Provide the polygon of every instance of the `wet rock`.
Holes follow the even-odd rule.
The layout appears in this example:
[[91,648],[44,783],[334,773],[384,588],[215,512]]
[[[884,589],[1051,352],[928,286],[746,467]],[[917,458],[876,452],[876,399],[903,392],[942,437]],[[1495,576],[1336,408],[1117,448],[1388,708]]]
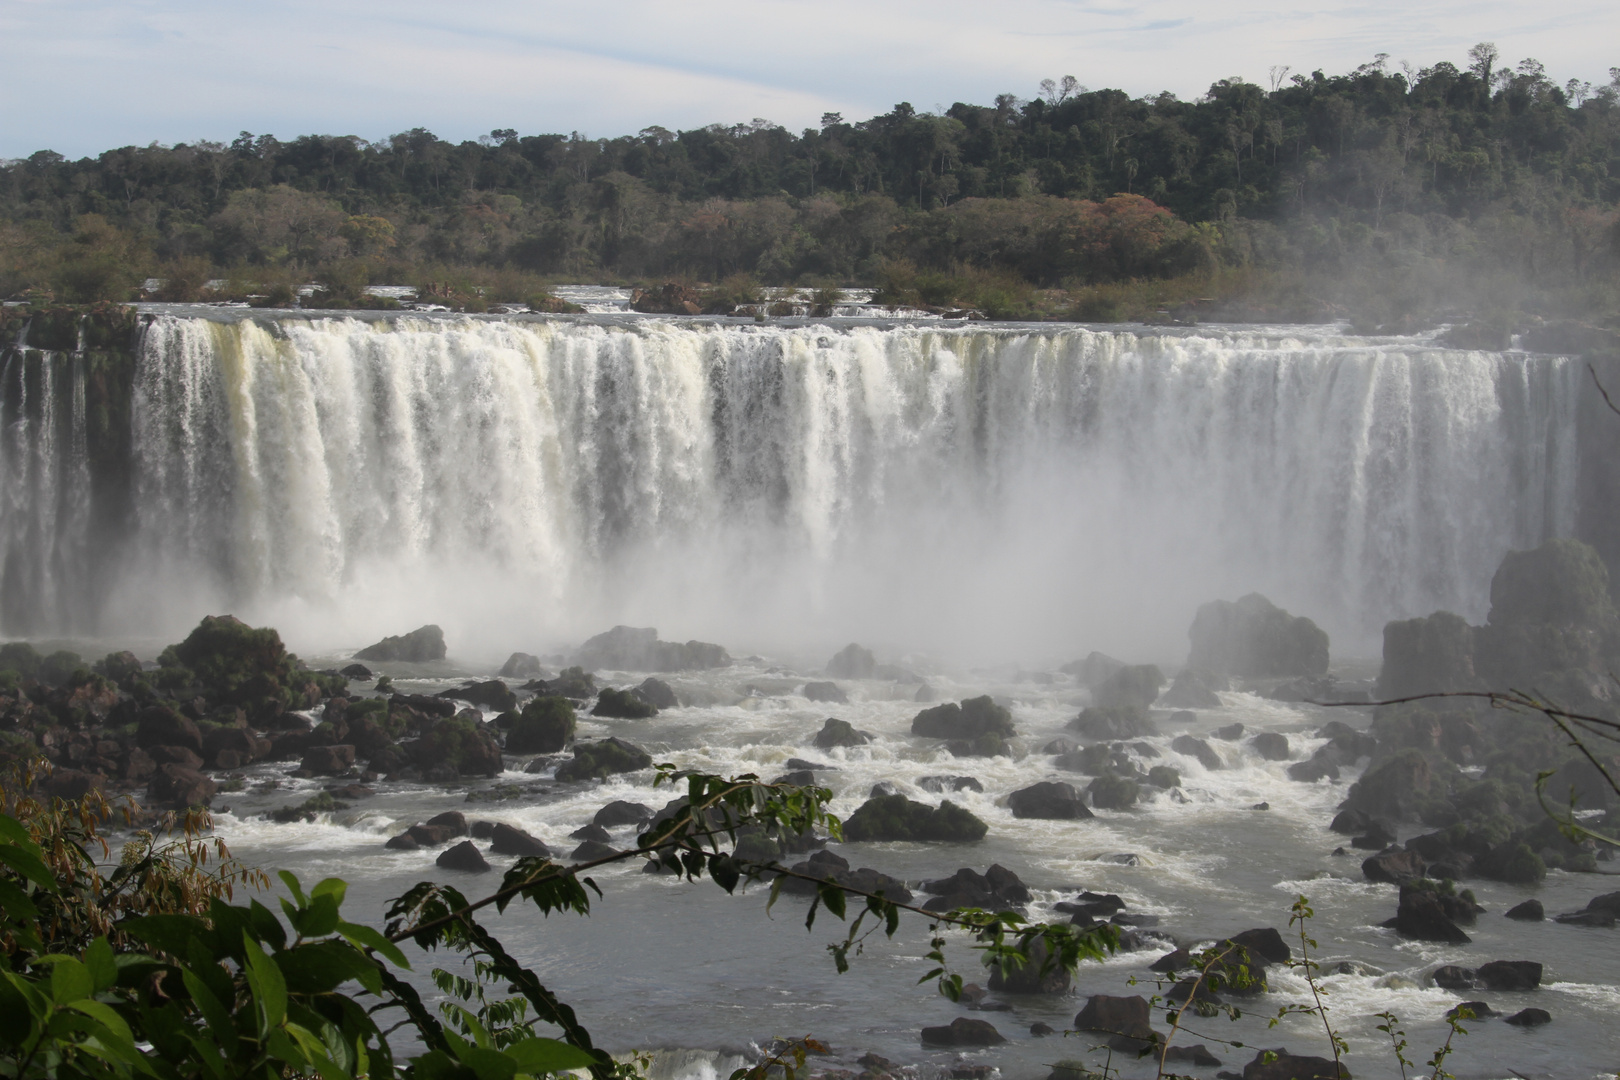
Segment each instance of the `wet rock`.
[[447,653],[442,630],[438,626],[429,624],[401,636],[386,637],[380,641],[355,653],[356,659],[377,662],[425,662],[444,659]]
[[958,1046],[965,1047],[997,1045],[1007,1040],[987,1021],[958,1016],[949,1026],[923,1027],[921,1034],[922,1042],[927,1045],[938,1046]]
[[876,666],[875,657],[871,651],[852,642],[832,658],[826,666],[826,673],[833,678],[858,679],[869,679],[874,677]]
[[1192,967],[1192,962],[1190,954],[1186,948],[1180,947],[1162,956],[1150,966],[1150,970],[1160,973],[1169,973],[1180,970],[1185,970]]
[[570,833],[570,838],[577,840],[591,840],[606,844],[611,841],[611,836],[605,828],[592,822]]
[[653,677],[649,677],[635,688],[634,693],[659,710],[674,708],[679,704],[677,696],[668,683]]
[[695,641],[683,643],[659,641],[656,628],[635,628],[621,625],[587,640],[572,659],[574,664],[589,670],[605,669],[623,671],[668,671],[701,670],[729,666],[732,658],[720,645]]
[[504,678],[535,678],[543,675],[543,667],[539,657],[521,652],[514,652],[508,658],[499,671],[499,675]]
[[1217,600],[1201,606],[1188,633],[1192,643],[1187,666],[1247,678],[1323,675],[1328,669],[1329,637],[1308,618],[1292,616],[1255,592],[1233,602]]
[[1532,898],[1509,909],[1505,914],[1506,918],[1522,921],[1543,921],[1545,917],[1544,907],[1540,900]]
[[506,740],[506,750],[512,754],[553,753],[560,751],[574,738],[577,721],[574,706],[567,698],[559,696],[540,696],[530,700],[510,728]]
[[1283,938],[1280,931],[1274,928],[1254,928],[1231,936],[1228,940],[1244,948],[1251,954],[1270,964],[1287,964],[1291,959],[1292,955],[1290,947]]
[[1305,761],[1294,763],[1287,768],[1287,775],[1291,781],[1303,783],[1314,783],[1324,779],[1337,780],[1340,774],[1338,766],[1324,759],[1314,757]]
[[1159,765],[1151,768],[1148,773],[1148,782],[1155,787],[1168,790],[1179,787],[1181,783],[1181,777],[1177,769],[1169,766]]
[[1530,1007],[1504,1019],[1504,1023],[1521,1027],[1532,1027],[1544,1025],[1550,1023],[1552,1018],[1548,1012],[1539,1008]]
[[1365,832],[1352,838],[1352,846],[1359,849],[1382,852],[1396,842],[1397,834],[1387,823],[1374,820],[1367,823]]
[[339,673],[351,681],[371,681],[373,677],[373,672],[363,664],[357,663],[352,663],[340,669]]
[[1358,731],[1342,721],[1334,720],[1325,725],[1315,733],[1316,737],[1330,739],[1329,746],[1336,751],[1342,759],[1342,764],[1352,764],[1362,758],[1372,755],[1377,750],[1377,739],[1372,735]]
[[573,758],[559,766],[555,775],[557,780],[562,782],[583,780],[592,778],[603,779],[608,775],[637,771],[652,766],[652,757],[639,747],[616,738],[609,738],[596,742],[575,744]]
[[496,823],[488,820],[481,820],[470,823],[469,833],[473,838],[488,841],[493,837]]
[[1037,1021],[1031,1025],[1029,1030],[1031,1035],[1035,1037],[1043,1037],[1054,1034],[1056,1030],[1046,1023]]
[[597,691],[594,676],[578,665],[563,669],[556,678],[551,680],[531,680],[521,688],[542,696],[558,696],[577,701],[583,701],[596,695]]
[[1009,797],[1009,805],[1015,818],[1027,818],[1065,820],[1087,819],[1094,816],[1086,806],[1077,790],[1070,784],[1063,782],[1042,782],[1014,792]]
[[960,775],[956,776],[927,776],[919,778],[917,782],[918,787],[926,791],[943,794],[967,790],[983,793],[984,789],[982,784],[976,777]]
[[1151,1026],[1151,1012],[1148,1001],[1139,995],[1129,996],[1093,995],[1075,1017],[1073,1027],[1079,1031],[1109,1034],[1108,1045],[1121,1050],[1137,1050],[1156,1040],[1158,1036]]
[[826,749],[864,745],[870,741],[868,737],[858,732],[846,721],[835,718],[828,718],[824,723],[822,729],[814,736],[813,743],[817,748]]
[[205,760],[217,762],[221,753],[228,752],[235,754],[236,767],[240,767],[260,757],[267,747],[261,747],[261,742],[248,729],[233,727],[212,727],[204,734],[202,755]]
[[1432,890],[1403,885],[1396,916],[1383,925],[1395,929],[1401,936],[1413,939],[1458,945],[1471,943],[1471,939],[1451,918],[1444,899]]
[[1196,1044],[1191,1046],[1172,1046],[1167,1048],[1164,1054],[1164,1063],[1181,1062],[1202,1067],[1217,1067],[1222,1064],[1222,1060],[1214,1056],[1207,1048],[1205,1044]]
[[503,771],[501,748],[483,724],[463,715],[435,720],[410,747],[413,760],[428,779],[433,779],[433,769],[444,770],[452,780],[461,775],[493,777]]
[[1212,734],[1212,737],[1227,741],[1236,741],[1244,734],[1245,726],[1240,722],[1235,722],[1215,730]]
[[1223,676],[1191,668],[1183,668],[1176,676],[1168,690],[1156,700],[1161,707],[1184,709],[1217,708],[1223,704],[1215,691],[1229,689],[1229,681]]
[[655,816],[655,812],[649,807],[643,804],[621,800],[615,800],[602,807],[593,817],[593,823],[606,828],[611,828],[624,825],[637,825],[650,820]]
[[1171,749],[1178,753],[1195,758],[1207,771],[1216,771],[1224,768],[1224,763],[1219,754],[1203,740],[1186,734],[1175,737],[1171,744]]
[[1369,768],[1351,789],[1347,801],[1349,806],[1371,814],[1387,815],[1398,820],[1408,820],[1415,817],[1419,804],[1435,792],[1437,783],[1433,768],[1428,758],[1420,751],[1409,748],[1398,752],[1382,762]]
[[356,758],[355,746],[342,744],[336,745],[312,747],[304,753],[300,769],[316,775],[332,775],[344,773],[354,766]]
[[472,841],[465,840],[441,852],[435,861],[437,866],[443,869],[477,873],[488,872],[491,868],[483,855]]
[[1127,739],[1154,735],[1157,731],[1156,726],[1148,715],[1145,709],[1132,706],[1114,707],[1090,706],[1067,724],[1069,728],[1090,739],[1105,740]]
[[1145,710],[1158,698],[1160,689],[1164,683],[1164,676],[1156,665],[1131,665],[1121,667],[1093,689],[1093,703],[1100,707],[1132,707]]
[[1540,984],[1544,967],[1540,963],[1529,961],[1492,961],[1482,965],[1477,969],[1476,976],[1481,986],[1487,989],[1507,991],[1523,991],[1536,989]]
[[1140,792],[1139,785],[1133,780],[1114,775],[1103,775],[1094,779],[1087,789],[1086,796],[1093,808],[1119,810],[1130,810],[1136,805]]
[[1312,1056],[1290,1054],[1284,1047],[1273,1050],[1262,1050],[1244,1069],[1241,1080],[1349,1080],[1351,1074],[1348,1069],[1330,1059]]
[[1270,761],[1287,761],[1290,756],[1290,746],[1286,736],[1277,732],[1261,732],[1251,739],[1249,745],[1264,759]]
[[607,844],[591,840],[585,840],[569,856],[570,860],[578,862],[594,861],[599,859],[608,858],[619,853],[618,849],[612,847]]
[[899,787],[892,781],[880,781],[873,784],[869,791],[869,798],[875,798],[886,797],[901,794]]
[[157,765],[175,764],[194,770],[200,770],[204,764],[203,758],[189,748],[182,746],[152,746],[146,752]]
[[1009,710],[997,704],[987,695],[954,703],[947,703],[919,712],[911,724],[911,734],[933,738],[959,740],[974,740],[987,735],[994,735],[1004,739],[1011,738],[1016,734]]
[[848,697],[836,683],[829,681],[807,682],[802,690],[803,697],[815,702],[848,704]]
[[517,706],[516,694],[502,681],[497,679],[480,682],[471,682],[460,687],[440,692],[437,697],[462,701],[475,705],[489,708],[498,712],[513,709]]
[[497,823],[494,828],[491,838],[491,851],[496,854],[512,856],[550,858],[552,853],[544,843],[527,832],[503,823]]
[[999,963],[992,963],[988,986],[991,992],[1055,995],[1065,994],[1069,991],[1071,980],[1069,973],[1056,963],[1043,972],[1042,968],[1047,964],[1048,953],[1044,943],[1036,942],[1030,951],[1028,962],[1005,973]]
[[1465,1001],[1459,1003],[1446,1013],[1447,1019],[1465,1019],[1463,1015],[1464,1011],[1468,1014],[1466,1019],[1480,1019],[1493,1017],[1499,1015],[1488,1003],[1481,1001]]
[[866,801],[844,823],[844,836],[851,841],[908,841],[972,842],[983,838],[988,826],[968,811],[946,800],[937,808],[896,795]]
[[1432,977],[1436,987],[1449,990],[1468,990],[1475,988],[1476,982],[1474,970],[1455,965],[1442,965],[1433,972]]
[[593,716],[622,719],[646,719],[657,715],[659,709],[633,692],[605,686],[600,692],[592,711]]
[[1379,698],[1386,700],[1428,693],[1474,689],[1478,684],[1473,664],[1474,632],[1463,618],[1450,612],[1440,611],[1426,617],[1388,622],[1383,630],[1383,661],[1376,692]]
[[202,736],[195,722],[162,705],[153,705],[142,709],[137,715],[136,745],[144,749],[160,746],[182,746],[200,755],[203,750]]
[[193,806],[208,806],[219,787],[213,780],[192,768],[175,764],[165,764],[157,767],[152,775],[148,788],[149,798],[157,805],[174,809],[182,809]]
[[1598,927],[1613,927],[1620,916],[1620,891],[1594,897],[1582,911],[1558,915],[1555,920],[1560,924]]
[[404,835],[409,836],[419,847],[439,847],[464,833],[451,825],[418,823],[409,827]]

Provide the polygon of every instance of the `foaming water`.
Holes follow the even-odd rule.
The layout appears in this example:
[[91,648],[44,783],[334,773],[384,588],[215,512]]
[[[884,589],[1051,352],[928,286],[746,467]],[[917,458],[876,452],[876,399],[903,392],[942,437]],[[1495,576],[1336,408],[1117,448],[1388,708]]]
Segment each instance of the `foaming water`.
[[[1418,339],[1346,339],[1316,328],[1158,333],[1043,327],[782,324],[763,326],[653,319],[330,318],[271,313],[222,321],[159,312],[145,329],[132,408],[134,514],[98,627],[106,634],[184,626],[219,608],[273,624],[308,647],[352,646],[421,621],[442,624],[462,656],[497,658],[627,622],[779,653],[861,637],[982,660],[1070,652],[1104,635],[1116,649],[1175,659],[1191,609],[1209,597],[1258,590],[1326,625],[1340,643],[1369,641],[1387,619],[1446,608],[1474,616],[1500,555],[1574,527],[1576,366],[1557,358],[1445,350]],[[31,427],[3,447],[6,559],[30,552],[46,521],[66,553],[83,525],[54,509]]]

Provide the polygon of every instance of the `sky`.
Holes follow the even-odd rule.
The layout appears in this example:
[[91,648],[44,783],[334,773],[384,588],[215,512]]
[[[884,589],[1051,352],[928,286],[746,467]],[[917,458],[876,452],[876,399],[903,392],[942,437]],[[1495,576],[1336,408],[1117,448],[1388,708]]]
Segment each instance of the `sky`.
[[1573,76],[1601,86],[1620,62],[1620,2],[1577,0],[1542,5],[1515,0],[1236,0],[928,0],[766,0],[671,3],[624,0],[609,4],[539,0],[257,0],[0,0],[0,39],[6,42],[5,72],[0,81],[0,158],[17,158],[47,148],[76,158],[119,146],[234,139],[241,130],[287,138],[309,133],[379,138],[418,126],[459,141],[504,128],[613,137],[656,125],[675,129],[767,119],[798,131],[831,110],[854,122],[887,111],[902,100],[928,112],[961,101],[989,104],[999,92],[1033,98],[1042,79],[1073,75],[1089,88],[1118,87],[1137,97],[1166,90],[1189,99],[1231,75],[1267,86],[1276,67],[1341,74],[1388,52],[1391,68],[1449,60],[1464,67],[1469,46],[1492,40],[1507,63],[1537,57],[1560,84]]

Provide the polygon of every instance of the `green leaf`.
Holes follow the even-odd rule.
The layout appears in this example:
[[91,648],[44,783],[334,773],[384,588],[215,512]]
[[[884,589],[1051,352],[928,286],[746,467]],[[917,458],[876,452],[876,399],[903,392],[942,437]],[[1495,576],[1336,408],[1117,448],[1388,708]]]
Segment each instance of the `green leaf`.
[[278,949],[286,948],[286,934],[281,922],[272,911],[255,898],[249,905],[249,922],[259,940]]
[[709,859],[709,872],[712,879],[729,894],[733,892],[741,877],[741,874],[735,859],[728,856],[718,856]]
[[337,902],[332,894],[328,893],[312,897],[308,905],[297,911],[288,914],[295,928],[302,936],[314,938],[324,937],[334,931],[341,920]]
[[132,1033],[124,1019],[108,1005],[90,998],[72,1002],[68,1007],[84,1014],[97,1022],[121,1043],[127,1044],[130,1051],[134,1051],[134,1041]]
[[13,883],[0,879],[0,912],[4,913],[6,921],[14,924],[26,921],[31,922],[39,919],[39,911],[23,890]]
[[94,982],[94,990],[98,992],[110,988],[117,982],[118,968],[115,955],[104,935],[92,942],[85,952],[84,962]]
[[0,837],[6,840],[37,852],[39,850],[28,830],[15,818],[8,814],[0,814]]
[[280,969],[251,937],[243,936],[247,964],[246,973],[258,1004],[263,1022],[262,1031],[266,1033],[277,1028],[286,1015],[287,995],[285,983]]
[[337,932],[356,946],[370,949],[380,954],[399,967],[409,969],[410,965],[406,956],[396,945],[388,940],[382,933],[371,927],[347,922],[340,922],[336,928]]
[[9,845],[0,845],[0,860],[40,888],[53,893],[58,891],[54,876],[39,856],[20,846]]
[[845,919],[846,911],[845,894],[842,888],[833,882],[820,882],[817,887],[820,900],[833,915],[841,920]]
[[277,872],[279,877],[292,895],[299,907],[306,906],[308,902],[297,877],[289,871],[283,870]]
[[595,1057],[583,1050],[558,1040],[537,1037],[524,1040],[506,1048],[505,1052],[515,1063],[519,1071],[531,1074],[560,1072],[574,1069],[589,1068],[597,1063]]
[[183,915],[152,915],[135,919],[123,925],[123,931],[140,941],[172,956],[181,957],[187,955],[187,943],[195,935],[201,934],[205,929],[203,922],[196,917]]
[[91,997],[95,991],[95,981],[88,967],[78,960],[63,956],[59,957],[42,957],[41,960],[53,960],[50,977],[51,997],[57,1005],[64,1006],[76,1001]]
[[326,878],[317,884],[311,891],[310,895],[312,899],[328,895],[332,896],[335,904],[341,906],[346,895],[347,884],[344,880],[337,878]]
[[189,969],[181,968],[182,980],[193,1001],[201,1012],[211,1035],[227,1057],[234,1057],[237,1051],[237,1035],[230,1011],[201,979]]

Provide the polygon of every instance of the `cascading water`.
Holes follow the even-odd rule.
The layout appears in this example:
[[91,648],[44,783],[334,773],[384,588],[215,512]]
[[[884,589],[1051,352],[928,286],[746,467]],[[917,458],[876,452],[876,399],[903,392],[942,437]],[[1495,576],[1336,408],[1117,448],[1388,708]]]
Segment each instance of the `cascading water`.
[[[207,610],[227,609],[337,643],[432,619],[470,648],[510,649],[513,629],[560,640],[624,620],[736,643],[817,642],[859,635],[926,647],[1067,652],[1095,641],[1173,659],[1180,649],[1163,628],[1185,626],[1197,602],[1256,589],[1363,643],[1388,619],[1447,607],[1475,618],[1500,555],[1574,526],[1576,368],[1563,359],[1445,350],[1420,341],[1340,338],[1314,330],[1139,333],[1066,328],[747,326],[654,320],[243,317],[227,322],[159,313],[143,334],[132,403],[134,515],[102,629],[168,619],[178,630]],[[72,425],[39,412],[37,389],[7,390],[4,557],[73,548],[72,516],[59,506],[74,456],[53,447]]]

